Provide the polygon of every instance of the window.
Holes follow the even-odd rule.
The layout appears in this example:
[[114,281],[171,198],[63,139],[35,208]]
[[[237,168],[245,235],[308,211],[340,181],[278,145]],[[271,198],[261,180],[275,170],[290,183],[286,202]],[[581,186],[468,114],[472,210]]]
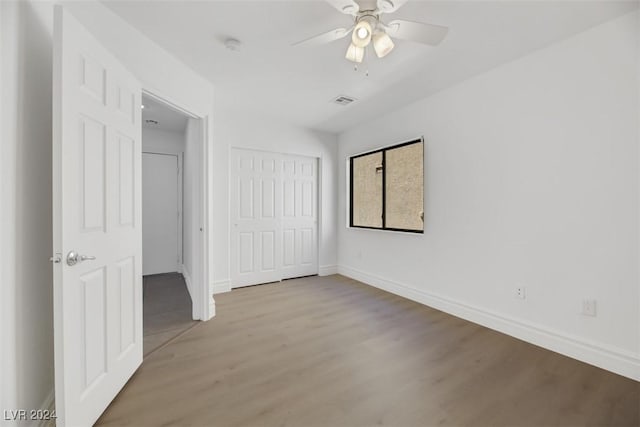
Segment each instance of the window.
[[423,201],[424,195],[423,140],[419,139],[351,157],[350,162],[350,227],[423,233],[424,213]]

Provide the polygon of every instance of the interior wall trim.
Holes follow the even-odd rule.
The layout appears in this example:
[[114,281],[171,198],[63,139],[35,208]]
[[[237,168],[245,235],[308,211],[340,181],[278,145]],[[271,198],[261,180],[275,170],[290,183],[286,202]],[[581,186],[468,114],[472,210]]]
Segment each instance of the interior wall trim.
[[184,264],[179,265],[179,269],[184,278],[187,289],[192,300],[193,301],[192,281],[189,272]]
[[226,279],[227,280],[216,281],[211,284],[211,293],[212,295],[229,292],[231,291],[231,285],[230,280]]
[[545,327],[466,304],[438,295],[426,292],[398,282],[366,273],[360,270],[344,265],[338,265],[338,273],[366,284],[409,299],[422,304],[536,345],[640,382],[640,355],[635,353],[603,344],[586,341],[580,337],[573,336]]
[[[50,415],[54,413],[55,409],[55,391],[53,387],[47,395],[41,406],[41,408],[45,414]],[[35,426],[40,427],[50,427],[55,426],[55,419],[52,420],[44,418],[39,420],[35,423]]]
[[208,320],[216,316],[216,310],[215,299],[214,299],[212,294],[210,293],[208,297],[208,301],[209,313],[210,317],[207,319],[205,320]]
[[327,276],[331,275],[338,274],[338,266],[336,265],[321,265],[323,266],[319,266],[319,270],[318,275],[321,276]]

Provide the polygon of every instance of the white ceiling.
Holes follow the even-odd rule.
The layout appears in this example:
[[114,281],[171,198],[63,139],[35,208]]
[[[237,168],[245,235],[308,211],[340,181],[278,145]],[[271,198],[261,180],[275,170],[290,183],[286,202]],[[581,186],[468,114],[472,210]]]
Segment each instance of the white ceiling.
[[[273,1],[121,1],[105,1],[108,7],[215,85],[217,105],[233,110],[257,113],[315,129],[338,132],[441,90],[454,84],[637,8],[639,1],[527,1],[513,0],[491,1],[410,1],[387,19],[398,18],[450,26],[449,35],[439,47],[431,47],[397,40],[395,51],[381,60],[370,54],[367,64],[354,71],[353,64],[344,59],[348,38],[327,45],[311,48],[292,48],[292,43],[335,28],[351,26],[351,18],[338,12],[326,2],[305,0]],[[234,36],[244,44],[239,52],[233,52],[224,48],[223,39]],[[337,95],[349,95],[359,100],[348,106],[339,106],[329,102]]]
[[[144,107],[142,111],[142,127],[172,132],[184,133],[188,122],[188,116],[171,108],[170,107],[151,98],[143,95],[142,100]],[[159,123],[155,123],[149,122],[146,120],[152,120]]]

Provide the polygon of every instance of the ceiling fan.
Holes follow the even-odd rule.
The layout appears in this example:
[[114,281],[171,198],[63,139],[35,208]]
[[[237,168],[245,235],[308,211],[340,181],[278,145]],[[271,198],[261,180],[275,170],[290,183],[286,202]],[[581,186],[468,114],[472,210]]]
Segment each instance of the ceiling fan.
[[356,63],[361,63],[364,58],[366,49],[371,43],[377,56],[381,58],[390,53],[394,47],[392,37],[434,46],[438,45],[445,37],[448,31],[447,27],[431,24],[397,19],[386,23],[381,20],[381,15],[393,13],[409,0],[325,0],[342,13],[353,16],[355,24],[349,28],[338,28],[295,43],[294,46],[313,46],[332,42],[343,38],[351,33],[351,42],[344,58]]

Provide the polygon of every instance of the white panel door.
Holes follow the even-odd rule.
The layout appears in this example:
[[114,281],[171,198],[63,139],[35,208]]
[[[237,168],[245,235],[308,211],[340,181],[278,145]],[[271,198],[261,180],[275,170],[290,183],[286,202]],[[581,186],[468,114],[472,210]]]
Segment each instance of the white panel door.
[[233,149],[231,156],[231,284],[233,288],[277,281],[288,278],[317,274],[318,270],[317,239],[317,159],[241,149]]
[[56,6],[54,25],[54,75],[53,208],[54,252],[61,255],[59,263],[54,264],[54,303],[55,397],[58,426],[91,426],[142,362],[141,177],[141,144],[140,105],[141,87],[137,80],[70,15],[60,6]]
[[165,273],[178,271],[179,254],[178,237],[179,220],[178,189],[179,185],[178,164],[178,155],[173,155],[150,153],[142,153],[142,208],[143,256],[142,266],[144,275]]
[[232,287],[239,287],[281,280],[281,261],[279,255],[281,251],[280,212],[281,206],[279,189],[280,181],[279,155],[271,153],[234,149],[231,155],[231,238],[231,270]]
[[283,250],[282,279],[318,274],[317,205],[317,159],[298,156],[282,155],[282,194],[283,212],[282,216]]

